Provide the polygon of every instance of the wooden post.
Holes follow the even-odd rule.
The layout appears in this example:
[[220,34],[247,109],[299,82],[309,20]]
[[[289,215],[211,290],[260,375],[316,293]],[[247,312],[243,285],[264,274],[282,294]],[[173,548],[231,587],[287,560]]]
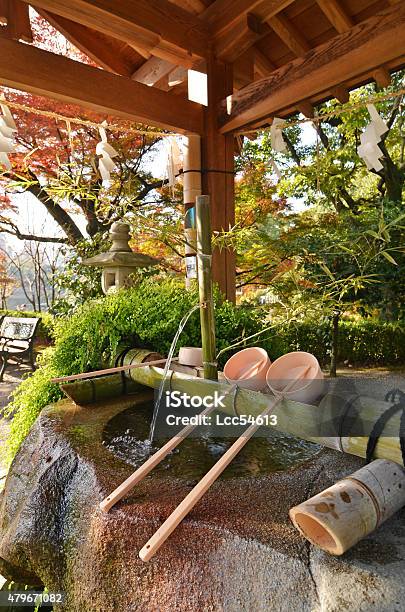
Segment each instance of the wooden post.
[[196,200],[197,247],[198,273],[198,277],[200,304],[200,314],[203,356],[204,378],[217,380],[215,326],[213,296],[212,277],[212,259],[211,236],[210,211],[210,200],[208,196],[198,196]]
[[196,248],[195,204],[196,197],[201,195],[201,138],[197,135],[188,135],[185,140],[183,171],[183,195],[185,219],[184,231],[186,243],[185,250],[186,278],[186,288],[189,289],[192,285],[192,279],[197,279]]
[[[227,230],[234,225],[234,138],[232,134],[222,135],[219,130],[218,117],[220,102],[233,92],[233,81],[232,66],[216,60],[212,56],[207,63],[208,87],[208,106],[205,111],[204,124],[204,135],[202,140],[203,182],[203,192],[210,195],[211,221],[213,231]],[[215,248],[213,256],[213,279],[219,286],[221,290],[230,301],[235,301],[235,257],[233,251],[224,249],[220,251]]]

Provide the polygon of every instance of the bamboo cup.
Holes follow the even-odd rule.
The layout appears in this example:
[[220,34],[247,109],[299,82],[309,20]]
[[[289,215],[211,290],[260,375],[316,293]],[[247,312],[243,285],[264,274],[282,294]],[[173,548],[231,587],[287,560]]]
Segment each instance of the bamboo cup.
[[[245,432],[227,451],[221,458],[182,501],[168,518],[154,534],[140,551],[139,556],[145,562],[150,560],[170,535],[201,498],[245,445],[261,425],[253,423]],[[310,367],[306,366],[299,372],[297,372],[295,379],[289,382],[283,391],[287,392],[293,388],[298,381],[306,375]],[[273,409],[282,401],[283,397],[280,396],[264,410],[258,419],[262,418],[270,414]]]
[[370,533],[405,505],[405,470],[393,461],[378,459],[305,502],[291,509],[289,514],[294,525],[306,539],[314,545],[333,555],[341,555]]

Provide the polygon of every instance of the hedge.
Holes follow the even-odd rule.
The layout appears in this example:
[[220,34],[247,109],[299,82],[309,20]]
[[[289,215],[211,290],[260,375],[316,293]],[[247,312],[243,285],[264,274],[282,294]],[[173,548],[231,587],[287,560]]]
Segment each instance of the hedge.
[[[405,365],[405,324],[388,322],[372,319],[363,319],[358,321],[342,320],[339,327],[338,363],[346,362],[355,366],[380,366]],[[288,328],[280,330],[269,339],[261,344],[269,353],[273,359],[291,350],[303,350],[314,353],[324,367],[329,363],[330,355],[330,330],[326,322],[303,321]]]
[[51,314],[44,312],[9,310],[8,309],[4,310],[0,309],[0,318],[6,316],[24,318],[39,318],[40,322],[37,329],[37,339],[41,342],[48,343],[53,340],[54,330],[54,320]]

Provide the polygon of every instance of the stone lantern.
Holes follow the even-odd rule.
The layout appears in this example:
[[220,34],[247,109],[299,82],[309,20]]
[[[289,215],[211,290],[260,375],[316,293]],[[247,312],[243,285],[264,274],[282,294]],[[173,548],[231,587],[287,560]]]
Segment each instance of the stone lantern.
[[128,287],[133,284],[130,275],[138,268],[145,268],[154,266],[158,264],[159,260],[150,256],[133,252],[129,245],[130,236],[129,231],[129,225],[122,222],[116,222],[111,225],[110,233],[112,244],[109,251],[102,253],[90,258],[83,260],[83,265],[102,268],[102,289],[105,294],[113,292],[121,288]]

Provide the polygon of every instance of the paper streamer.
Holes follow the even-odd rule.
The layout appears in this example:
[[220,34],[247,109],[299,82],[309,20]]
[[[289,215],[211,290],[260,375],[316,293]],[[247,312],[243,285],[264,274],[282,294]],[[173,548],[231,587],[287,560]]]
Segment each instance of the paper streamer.
[[180,170],[183,166],[182,152],[181,151],[178,143],[176,137],[173,136],[166,139],[167,155],[166,174],[168,178],[168,185],[173,188],[175,185],[177,176]]
[[99,127],[99,132],[101,140],[96,146],[96,153],[99,158],[98,168],[102,179],[102,183],[104,187],[110,187],[110,173],[115,169],[116,165],[112,158],[119,156],[117,152],[107,141],[107,134],[104,126],[105,122]]
[[378,144],[381,140],[382,135],[386,133],[389,129],[387,125],[381,117],[373,104],[368,104],[367,108],[371,118],[371,121],[359,138],[361,143],[357,150],[358,154],[364,161],[368,169],[378,171],[382,170],[383,166],[380,160],[384,155]]
[[271,144],[274,151],[283,152],[287,150],[287,146],[285,141],[283,137],[281,124],[282,125],[286,124],[283,119],[275,117],[273,120],[270,130],[271,138]]
[[2,116],[0,116],[0,164],[4,166],[8,170],[12,170],[12,165],[8,156],[9,153],[15,152],[15,148],[14,135],[17,131],[17,127],[11,112],[6,104],[2,101],[1,106]]

